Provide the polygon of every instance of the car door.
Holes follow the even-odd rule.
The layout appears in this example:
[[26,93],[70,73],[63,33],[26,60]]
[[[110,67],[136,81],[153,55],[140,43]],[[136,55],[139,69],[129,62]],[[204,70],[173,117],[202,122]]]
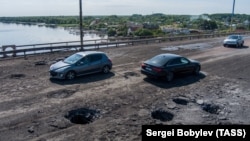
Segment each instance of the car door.
[[90,72],[92,72],[92,73],[101,71],[102,67],[102,54],[94,54],[86,56],[89,58],[89,62]]
[[167,66],[169,69],[171,71],[175,73],[179,73],[177,74],[183,73],[187,73],[193,71],[193,67],[188,59],[187,59],[183,57],[179,58],[176,58],[170,61],[167,65]]
[[171,60],[166,64],[167,71],[170,71],[176,73],[181,73],[182,69],[182,64],[181,66],[180,58],[176,58]]
[[195,69],[193,64],[186,58],[183,57],[181,58],[180,59],[182,66],[182,73],[187,73],[195,71],[193,70]]
[[81,75],[89,73],[91,68],[90,67],[89,61],[87,57],[85,57],[81,59],[77,62],[76,62],[74,70],[75,70],[75,73],[76,71],[78,75]]
[[242,45],[243,43],[243,37],[241,36],[239,36],[239,44]]

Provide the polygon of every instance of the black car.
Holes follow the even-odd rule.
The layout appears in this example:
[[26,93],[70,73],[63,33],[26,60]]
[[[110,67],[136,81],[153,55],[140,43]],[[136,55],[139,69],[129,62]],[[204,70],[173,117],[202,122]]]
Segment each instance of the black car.
[[172,81],[175,75],[179,74],[188,73],[199,74],[201,67],[200,63],[199,62],[194,60],[188,59],[179,55],[166,53],[168,54],[161,54],[154,57],[144,62],[141,66],[141,73],[149,77],[160,78],[166,78],[167,81]]

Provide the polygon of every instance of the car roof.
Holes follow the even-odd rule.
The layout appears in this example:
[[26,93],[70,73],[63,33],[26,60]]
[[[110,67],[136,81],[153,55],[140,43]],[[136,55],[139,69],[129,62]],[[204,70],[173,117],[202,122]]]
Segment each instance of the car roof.
[[75,53],[83,56],[84,56],[92,54],[106,54],[104,52],[96,51],[85,51],[81,52]]
[[163,57],[168,60],[176,58],[183,57],[181,56],[176,54],[167,53],[163,54],[157,55]]
[[174,54],[168,53],[164,53],[166,54],[161,54],[157,55],[150,59],[144,62],[151,65],[160,67],[164,65],[169,61],[173,59],[182,57],[182,56]]

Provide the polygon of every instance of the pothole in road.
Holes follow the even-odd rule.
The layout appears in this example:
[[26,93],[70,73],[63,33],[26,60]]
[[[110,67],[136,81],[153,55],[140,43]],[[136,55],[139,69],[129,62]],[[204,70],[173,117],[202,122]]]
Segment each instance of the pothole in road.
[[173,101],[177,104],[183,105],[187,105],[188,104],[188,100],[181,98],[174,98]]
[[124,76],[127,80],[129,77],[137,77],[141,76],[137,73],[133,72],[126,72],[125,71]]
[[92,122],[98,118],[100,117],[100,111],[99,111],[92,109],[85,108],[81,108],[79,109],[73,110],[68,112],[65,116],[65,118],[67,118],[69,120],[73,123],[78,124],[87,124]]
[[46,61],[37,61],[36,63],[35,61],[35,66],[44,65],[48,64],[47,63]]
[[206,104],[202,104],[202,109],[207,112],[213,114],[218,114],[219,112],[220,107],[217,105],[212,104],[208,104],[204,103]]
[[163,110],[156,110],[151,113],[152,118],[157,119],[164,122],[167,121],[171,121],[173,119],[174,115],[171,113],[167,111]]
[[182,49],[194,50],[195,49],[204,49],[213,47],[211,44],[207,43],[197,43],[193,44],[189,44],[177,46],[163,47],[162,50],[170,51],[174,51]]
[[12,74],[11,73],[10,78],[15,79],[17,79],[25,77],[25,74]]
[[76,91],[75,90],[71,90],[63,89],[64,90],[52,91],[54,92],[49,92],[47,95],[48,98],[67,98],[74,94]]

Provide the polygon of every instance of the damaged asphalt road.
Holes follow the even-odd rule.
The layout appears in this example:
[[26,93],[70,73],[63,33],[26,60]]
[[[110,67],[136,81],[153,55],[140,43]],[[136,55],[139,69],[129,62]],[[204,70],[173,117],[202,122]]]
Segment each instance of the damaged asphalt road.
[[[137,141],[141,139],[141,125],[149,125],[160,124],[177,125],[206,124],[210,125],[231,124],[250,124],[250,87],[250,64],[250,39],[245,39],[245,46],[241,48],[226,48],[222,46],[221,42],[223,38],[197,40],[160,43],[155,44],[113,48],[100,49],[108,54],[113,62],[114,66],[110,74],[96,74],[80,77],[71,81],[51,80],[48,73],[49,65],[59,58],[72,54],[74,52],[65,52],[35,56],[10,60],[0,60],[0,140],[21,140],[25,141],[30,140],[44,141],[55,140],[65,141],[72,140],[118,140]],[[140,73],[140,66],[141,62],[160,53],[176,53],[201,62],[201,72],[198,76],[190,75],[175,78],[172,82],[168,83],[163,80],[156,80],[147,78]],[[169,47],[175,49],[165,49]]]

